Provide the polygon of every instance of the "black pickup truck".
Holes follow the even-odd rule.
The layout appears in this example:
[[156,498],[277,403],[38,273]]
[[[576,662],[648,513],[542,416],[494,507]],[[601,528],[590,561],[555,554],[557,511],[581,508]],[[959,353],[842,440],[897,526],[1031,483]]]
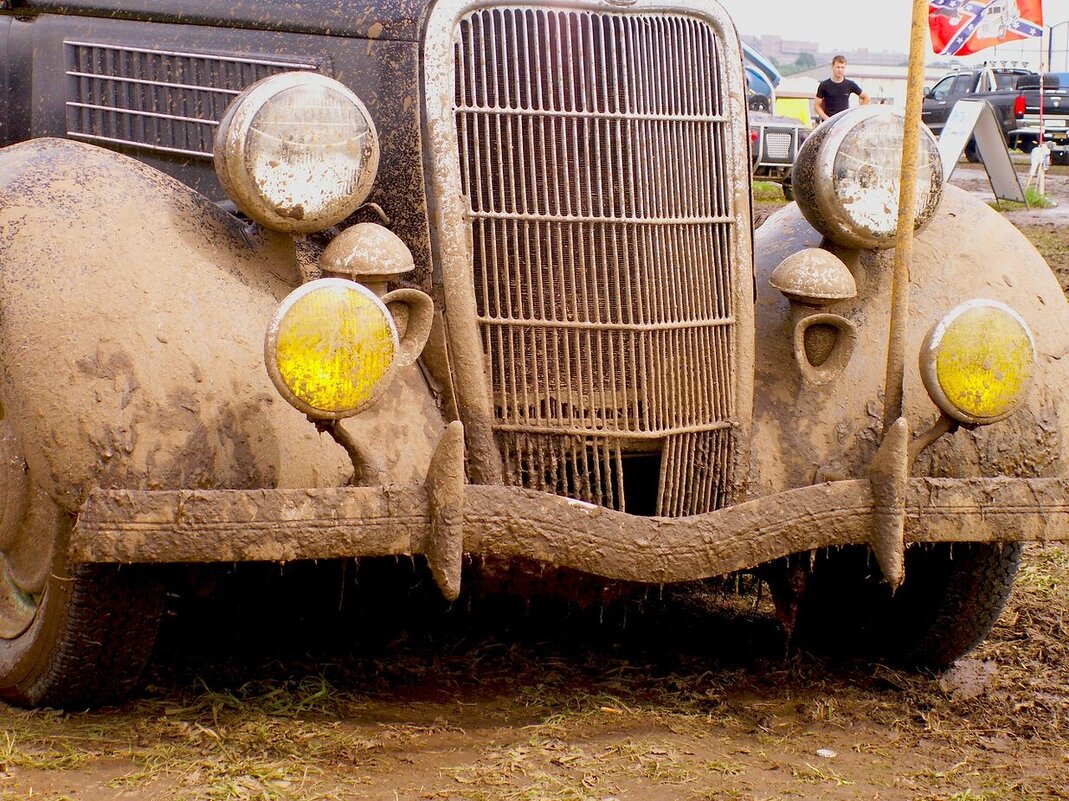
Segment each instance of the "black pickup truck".
[[1015,107],[1016,127],[1010,133],[1010,142],[1025,152],[1029,152],[1040,142],[1039,133],[1042,124],[1045,140],[1064,147],[1069,143],[1069,87],[1063,86],[1059,74],[1047,73],[1042,77],[1042,117],[1040,113],[1040,76],[1036,74],[1019,78],[1017,86],[1019,92]]
[[[993,108],[1009,145],[1029,153],[1038,144],[1040,135],[1041,76],[1033,71],[1021,68],[994,68],[987,66],[972,70],[961,70],[945,77],[925,92],[922,115],[924,123],[936,134],[940,134],[953,107],[960,100],[986,100]],[[1043,126],[1047,141],[1066,141],[1069,137],[1069,89],[1062,87],[1057,75],[1047,74],[1042,77]],[[975,152],[971,144],[965,154],[975,161]]]

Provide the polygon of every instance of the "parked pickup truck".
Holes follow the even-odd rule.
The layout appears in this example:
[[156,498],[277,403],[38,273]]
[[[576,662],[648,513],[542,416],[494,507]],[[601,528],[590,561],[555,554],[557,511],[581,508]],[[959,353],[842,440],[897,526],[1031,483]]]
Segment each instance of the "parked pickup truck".
[[[994,68],[986,66],[973,70],[961,70],[945,77],[926,92],[922,112],[923,120],[934,133],[940,134],[954,105],[960,100],[968,99],[985,100],[991,104],[1009,145],[1030,152],[1040,140],[1040,74],[1021,68]],[[1062,141],[1069,138],[1069,89],[1063,89],[1057,75],[1049,74],[1043,76],[1043,123],[1048,140]],[[976,160],[975,147],[970,143],[966,150],[967,159]]]
[[1040,76],[1036,74],[1018,78],[1018,99],[1015,105],[1016,128],[1010,132],[1009,141],[1024,152],[1030,152],[1040,141],[1039,134],[1041,123],[1046,141],[1062,145],[1069,144],[1069,87],[1062,86],[1062,80],[1058,74],[1047,73],[1042,78],[1043,100],[1042,120],[1040,113]]

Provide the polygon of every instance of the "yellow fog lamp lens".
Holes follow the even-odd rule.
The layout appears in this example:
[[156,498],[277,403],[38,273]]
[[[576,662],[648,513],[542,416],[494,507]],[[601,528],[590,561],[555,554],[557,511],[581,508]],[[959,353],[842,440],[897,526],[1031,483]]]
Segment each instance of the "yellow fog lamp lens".
[[367,288],[346,279],[328,278],[309,282],[291,293],[282,303],[269,326],[265,342],[265,359],[269,373],[280,394],[297,409],[317,419],[334,420],[354,415],[374,403],[390,383],[398,350],[398,335],[392,316],[382,302]]
[[379,144],[375,124],[361,100],[342,83],[315,72],[290,72],[268,77],[252,85],[231,103],[216,133],[214,152],[216,172],[224,189],[242,211],[266,227],[288,233],[308,233],[323,230],[345,219],[365,200],[372,187],[379,159]]
[[955,307],[930,330],[921,349],[920,364],[923,382],[934,402],[951,417],[961,422],[972,424],[993,423],[1010,415],[1023,403],[1033,376],[1035,357],[1034,339],[1028,325],[1018,313],[1003,303],[987,299],[975,299]]

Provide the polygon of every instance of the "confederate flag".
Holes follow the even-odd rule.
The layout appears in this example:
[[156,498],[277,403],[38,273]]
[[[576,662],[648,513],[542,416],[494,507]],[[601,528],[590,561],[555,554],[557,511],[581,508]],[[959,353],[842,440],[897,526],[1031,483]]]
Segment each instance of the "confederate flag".
[[929,0],[929,25],[934,53],[941,55],[965,56],[995,45],[1015,40],[1043,36],[1042,0]]

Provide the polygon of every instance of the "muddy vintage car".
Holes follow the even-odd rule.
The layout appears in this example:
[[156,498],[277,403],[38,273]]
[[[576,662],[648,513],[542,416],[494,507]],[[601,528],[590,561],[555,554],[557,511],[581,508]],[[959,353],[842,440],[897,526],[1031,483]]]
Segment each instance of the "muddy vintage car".
[[[422,0],[201,3],[190,0],[19,0],[0,10],[0,487],[0,684],[4,698],[23,704],[86,704],[118,696],[136,686],[164,608],[163,565],[339,559],[416,555],[448,599],[458,597],[462,576],[493,561],[608,582],[665,584],[757,569],[773,589],[781,617],[799,642],[877,646],[897,662],[941,668],[974,645],[992,624],[1012,584],[1023,541],[1065,538],[1069,309],[1050,270],[1019,233],[983,204],[943,183],[935,142],[923,132],[910,287],[892,283],[902,119],[872,106],[841,115],[809,137],[795,167],[793,203],[752,234],[747,119],[739,37],[717,3],[586,0],[515,5]],[[902,336],[893,335],[892,296],[909,299]]]

